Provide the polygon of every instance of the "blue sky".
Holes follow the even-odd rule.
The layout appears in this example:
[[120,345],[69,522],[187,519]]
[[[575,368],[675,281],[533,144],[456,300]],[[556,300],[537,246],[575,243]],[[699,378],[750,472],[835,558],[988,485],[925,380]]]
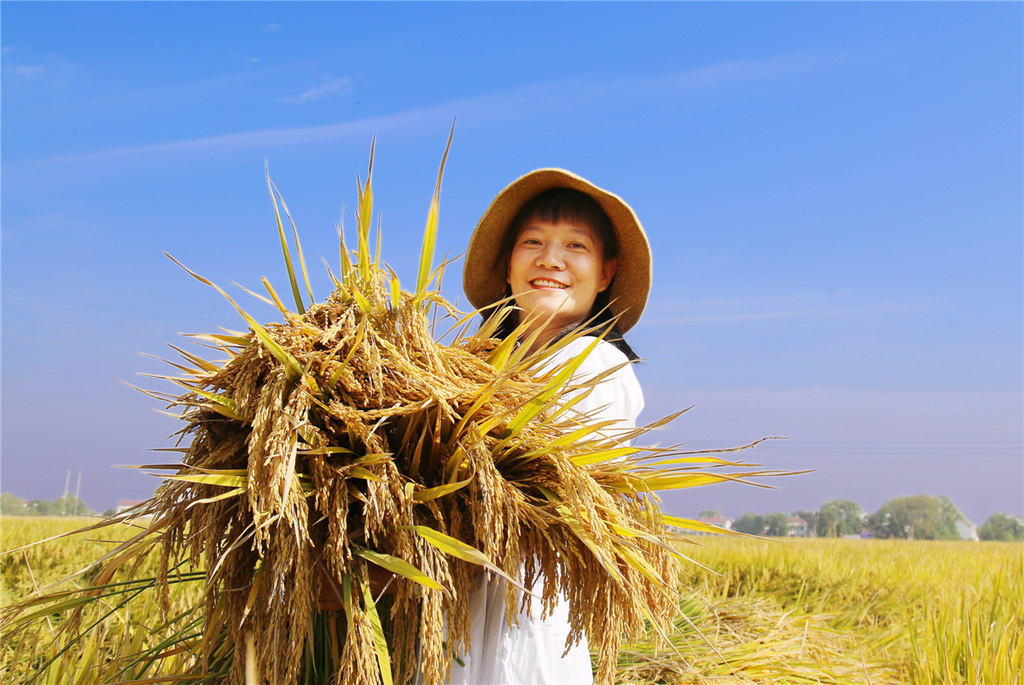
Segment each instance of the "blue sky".
[[[2,401],[2,490],[28,498],[55,498],[82,471],[82,497],[96,509],[150,494],[156,479],[110,465],[151,463],[177,427],[155,403],[119,381],[168,389],[136,374],[167,370],[144,354],[167,358],[180,333],[242,327],[229,305],[165,258],[165,251],[219,284],[285,283],[263,175],[265,160],[299,225],[307,254],[336,261],[335,222],[352,218],[356,173],[365,174],[371,138],[376,134],[375,188],[387,261],[410,280],[438,162],[453,118],[458,121],[443,188],[439,250],[457,256],[492,195],[518,175],[542,166],[564,166],[619,194],[633,205],[649,233],[655,256],[655,285],[646,314],[629,339],[646,361],[638,370],[651,419],[693,405],[658,441],[701,447],[740,445],[766,435],[787,435],[745,454],[772,469],[816,469],[812,474],[775,479],[775,491],[728,485],[672,495],[666,508],[684,516],[719,506],[725,515],[816,508],[829,499],[850,497],[870,512],[892,497],[926,492],[947,495],[978,523],[995,510],[1024,515],[1022,347],[1024,205],[1023,6],[1019,3],[50,3],[4,2],[2,14]],[[448,299],[461,300],[457,265],[444,286]],[[242,295],[260,318],[274,314]]]

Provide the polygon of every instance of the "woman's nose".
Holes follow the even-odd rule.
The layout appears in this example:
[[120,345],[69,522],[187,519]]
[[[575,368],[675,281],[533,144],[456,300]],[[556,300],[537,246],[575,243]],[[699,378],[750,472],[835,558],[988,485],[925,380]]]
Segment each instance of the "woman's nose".
[[559,269],[564,268],[564,262],[560,250],[554,246],[547,246],[537,255],[537,265],[546,268]]

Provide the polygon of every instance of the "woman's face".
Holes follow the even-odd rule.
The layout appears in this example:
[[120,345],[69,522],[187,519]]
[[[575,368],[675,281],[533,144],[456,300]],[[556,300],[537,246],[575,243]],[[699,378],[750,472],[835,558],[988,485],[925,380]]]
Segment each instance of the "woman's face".
[[531,219],[525,222],[514,243],[509,262],[507,279],[517,304],[522,309],[520,321],[529,322],[528,333],[544,328],[537,343],[545,343],[567,326],[586,320],[589,316],[597,294],[608,288],[616,269],[616,259],[604,259],[604,246],[595,231],[586,223],[561,221],[553,222]]

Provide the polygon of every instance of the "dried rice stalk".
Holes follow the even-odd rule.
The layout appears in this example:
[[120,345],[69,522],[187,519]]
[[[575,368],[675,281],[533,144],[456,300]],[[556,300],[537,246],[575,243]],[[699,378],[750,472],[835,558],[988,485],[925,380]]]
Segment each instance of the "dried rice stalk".
[[[654,491],[737,479],[741,476],[693,471],[695,464],[726,465],[726,460],[659,449],[624,448],[559,408],[573,404],[567,395],[595,384],[569,385],[578,360],[536,376],[537,358],[524,360],[522,349],[479,335],[461,335],[451,346],[435,341],[430,321],[435,314],[458,315],[431,287],[444,269],[431,267],[438,191],[429,212],[417,289],[406,293],[370,253],[370,178],[360,188],[357,249],[350,255],[343,243],[341,272],[334,291],[324,302],[305,307],[279,212],[278,224],[297,310],[288,310],[264,280],[285,321],[262,326],[239,308],[251,328],[244,334],[194,336],[226,354],[225,362],[211,362],[181,350],[183,375],[172,378],[186,393],[168,398],[186,424],[180,435],[191,440],[180,465],[151,467],[175,470],[141,511],[155,517],[151,528],[109,564],[154,541],[165,572],[186,560],[206,573],[205,626],[200,643],[182,641],[198,653],[196,674],[226,673],[229,683],[409,683],[420,674],[425,685],[444,683],[454,655],[469,649],[469,598],[480,568],[509,577],[506,619],[512,622],[524,597],[514,585],[531,586],[542,577],[542,613],[548,613],[563,592],[570,605],[571,641],[585,635],[597,656],[597,682],[611,683],[621,642],[645,634],[645,622],[667,635],[678,610],[677,562]],[[397,574],[386,597],[374,597],[373,570],[379,566]],[[316,612],[316,599],[326,588],[340,600],[341,612]],[[169,607],[167,573],[157,580],[163,605]],[[270,185],[276,211],[280,194]]]

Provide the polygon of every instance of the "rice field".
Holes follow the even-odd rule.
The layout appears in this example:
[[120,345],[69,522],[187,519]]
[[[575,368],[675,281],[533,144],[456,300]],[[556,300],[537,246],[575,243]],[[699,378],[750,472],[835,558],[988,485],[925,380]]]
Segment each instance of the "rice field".
[[[671,639],[675,649],[636,643],[620,656],[617,680],[623,683],[770,683],[959,684],[1020,685],[1024,668],[1024,544],[995,543],[811,539],[796,541],[704,537],[681,547],[694,564],[687,564],[681,601],[686,616]],[[193,618],[142,600],[123,607],[106,606],[93,617],[99,627],[92,637],[61,654],[53,639],[61,619],[55,616],[31,641],[3,641],[0,654],[0,682],[114,682],[106,668],[105,650],[154,650],[172,635],[200,631]],[[65,538],[0,556],[1,604],[7,606],[71,574],[108,551],[117,537],[131,535],[129,529],[106,529],[82,536]],[[17,517],[2,520],[2,549],[8,550],[82,526],[88,519],[38,519]],[[199,593],[198,583],[181,583],[176,595],[186,607],[189,593]],[[186,667],[188,653],[163,661],[162,670]],[[125,578],[152,576],[156,566],[122,570]],[[161,675],[142,664],[133,675],[138,680]]]

